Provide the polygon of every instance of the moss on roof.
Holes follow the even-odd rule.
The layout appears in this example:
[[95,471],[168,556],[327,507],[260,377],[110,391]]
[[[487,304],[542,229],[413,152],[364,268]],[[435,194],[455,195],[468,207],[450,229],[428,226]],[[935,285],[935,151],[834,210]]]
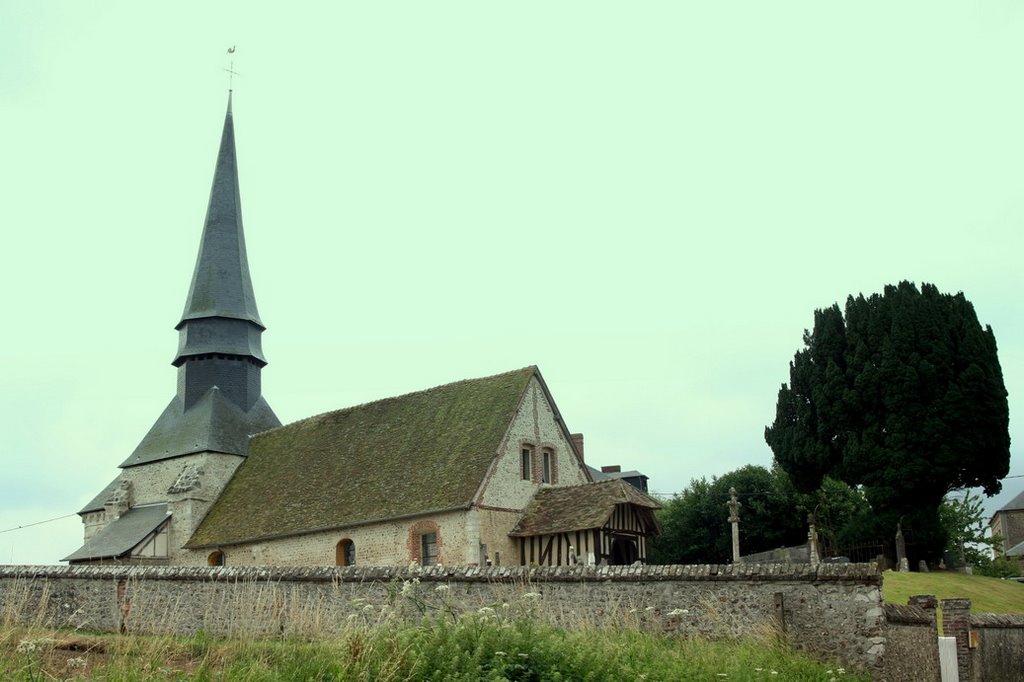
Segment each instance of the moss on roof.
[[[545,488],[538,491],[510,536],[527,536],[542,535],[603,527],[619,503],[632,504],[648,510],[659,509],[660,505],[652,499],[621,479],[613,479],[574,486]],[[653,515],[645,512],[644,518],[650,522],[650,533],[657,534],[658,530]]]
[[530,367],[503,374],[460,382],[319,415],[254,436],[247,457],[190,540],[187,547],[223,545],[344,526],[469,505],[495,456],[536,367]]

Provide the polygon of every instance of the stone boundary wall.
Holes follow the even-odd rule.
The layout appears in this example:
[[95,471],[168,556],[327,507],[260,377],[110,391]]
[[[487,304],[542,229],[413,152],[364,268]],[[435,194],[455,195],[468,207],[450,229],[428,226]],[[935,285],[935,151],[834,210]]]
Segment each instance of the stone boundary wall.
[[936,616],[936,599],[931,595],[913,596],[908,605],[883,604],[886,621],[886,647],[882,680],[911,680],[923,682],[939,682],[940,676]]
[[460,567],[291,567],[0,566],[0,621],[115,632],[188,634],[201,630],[218,635],[324,637],[358,624],[387,622],[396,617],[409,621],[492,609],[495,615],[527,613],[564,627],[633,627],[649,631],[717,638],[786,636],[796,648],[853,669],[882,673],[886,647],[886,617],[882,605],[881,576],[875,564],[741,564],[688,566]]

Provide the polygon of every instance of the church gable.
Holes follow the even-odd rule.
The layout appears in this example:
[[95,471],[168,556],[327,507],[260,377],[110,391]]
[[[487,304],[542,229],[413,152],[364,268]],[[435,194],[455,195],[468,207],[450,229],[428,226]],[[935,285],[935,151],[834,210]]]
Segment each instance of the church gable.
[[477,499],[480,506],[493,509],[518,510],[525,508],[540,487],[548,485],[556,486],[577,485],[589,482],[589,476],[540,373],[536,371],[523,395],[519,409],[510,425],[504,441]]
[[531,367],[500,375],[464,381],[320,415],[260,434],[252,439],[247,458],[186,546],[192,548],[233,544],[470,506],[506,435],[536,369]]

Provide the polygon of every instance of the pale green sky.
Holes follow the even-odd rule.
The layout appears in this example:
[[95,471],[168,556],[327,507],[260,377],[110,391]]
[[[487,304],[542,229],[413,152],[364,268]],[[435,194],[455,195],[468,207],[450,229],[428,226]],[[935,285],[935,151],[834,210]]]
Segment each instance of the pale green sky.
[[[1024,216],[1024,19],[1016,2],[798,2],[632,3],[572,2],[295,3],[254,9],[250,3],[12,2],[0,3],[0,215],[6,256],[0,275],[6,321],[0,343],[0,530],[74,512],[108,482],[174,393],[176,332],[198,244],[226,102],[226,47],[237,45],[234,107],[246,235],[269,364],[263,392],[284,422],[366,401],[533,364],[539,365],[571,430],[585,432],[588,462],[642,469],[656,492],[677,492],[694,477],[719,475],[747,463],[770,464],[762,429],[774,418],[775,396],[815,309],[905,278],[964,292],[996,335],[1010,400],[1012,441],[1024,443],[1024,314],[1022,256]],[[51,563],[81,544],[78,517],[0,536],[0,562]],[[1024,488],[1019,478],[1006,481],[1010,494]],[[1010,473],[1024,474],[1018,455]]]

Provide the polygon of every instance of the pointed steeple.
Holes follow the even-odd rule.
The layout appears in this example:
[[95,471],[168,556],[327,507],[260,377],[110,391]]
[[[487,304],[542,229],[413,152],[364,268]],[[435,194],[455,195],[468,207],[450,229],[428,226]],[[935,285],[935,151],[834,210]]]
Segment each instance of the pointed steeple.
[[[241,210],[231,97],[230,93],[205,223],[192,280],[182,317],[176,329],[181,330],[187,321],[215,317],[244,320],[264,329],[258,313],[247,260]],[[183,355],[187,355],[189,349],[182,346],[174,363],[178,366]],[[204,349],[193,349],[200,353]],[[261,356],[260,351],[252,355]]]
[[245,456],[249,435],[281,425],[261,394],[261,369],[267,364],[261,348],[261,334],[265,329],[258,315],[245,248],[236,157],[231,96],[229,92],[227,112],[195,268],[182,318],[176,327],[179,333],[179,348],[172,364],[178,368],[178,392],[131,456],[120,466],[128,467],[199,452],[210,451]]

